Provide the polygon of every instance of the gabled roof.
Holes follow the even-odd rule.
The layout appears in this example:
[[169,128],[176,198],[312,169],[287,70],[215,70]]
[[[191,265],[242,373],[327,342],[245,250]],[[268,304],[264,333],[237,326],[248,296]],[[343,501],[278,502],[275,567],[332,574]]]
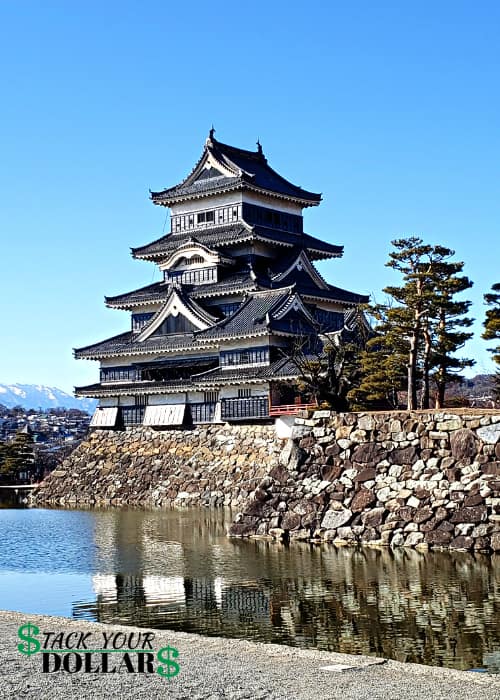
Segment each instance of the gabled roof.
[[274,283],[278,282],[282,282],[286,284],[287,279],[293,282],[299,274],[305,279],[306,283],[323,290],[328,289],[328,285],[317,270],[314,267],[308,257],[306,251],[301,250],[288,266],[282,271],[271,276]]
[[105,302],[106,306],[114,308],[121,308],[126,309],[142,305],[164,301],[168,292],[168,286],[164,281],[151,284],[133,291],[113,296],[105,296]]
[[[216,226],[196,231],[195,240],[210,248],[229,248],[245,243],[262,242],[286,249],[291,250],[296,247],[306,249],[311,259],[326,259],[334,257],[341,257],[343,253],[343,247],[326,242],[304,233],[300,234],[291,233],[262,226],[252,226],[243,222],[235,224]],[[146,245],[132,249],[133,258],[157,261],[162,260],[190,238],[194,238],[194,233],[170,233]]]
[[143,327],[137,337],[137,342],[142,342],[148,339],[168,316],[181,314],[185,317],[195,326],[200,329],[206,329],[217,321],[217,318],[211,315],[193,300],[180,288],[173,285],[169,285],[169,290],[163,305]]
[[243,189],[257,191],[300,203],[303,207],[319,205],[321,195],[303,189],[291,183],[270,167],[262,151],[260,143],[256,151],[250,151],[234,147],[215,140],[213,128],[207,139],[201,156],[190,175],[177,185],[157,192],[151,192],[152,201],[156,204],[167,206],[174,202],[201,197],[218,192],[224,192]]
[[[183,285],[183,289],[190,299],[197,299],[202,300],[223,297],[227,295],[267,289],[276,289],[288,287],[293,284],[303,298],[334,301],[349,305],[354,305],[368,302],[369,296],[359,294],[328,284],[326,289],[318,287],[313,283],[308,273],[304,270],[295,270],[282,280],[278,288],[277,279],[271,282],[265,275],[252,276],[249,270],[237,272],[224,278],[217,282],[197,285]],[[169,284],[164,282],[157,282],[145,287],[112,297],[105,297],[105,302],[108,307],[112,308],[132,310],[152,304],[164,304],[169,292]]]
[[302,323],[302,328],[314,326],[314,321],[305,307],[293,287],[287,287],[282,289],[251,292],[234,313],[206,330],[196,334],[200,341],[210,340],[214,338],[225,339],[251,337],[277,332],[286,333],[293,333],[294,331],[289,322],[289,314],[293,311],[293,320],[297,321],[300,316]]
[[295,284],[297,290],[303,297],[329,300],[349,305],[368,303],[369,296],[349,291],[327,283],[311,262],[305,251],[300,251],[299,255],[295,252],[288,256],[274,261],[269,271],[269,275],[272,280],[272,286]]
[[358,294],[329,284],[328,287],[329,294],[329,298],[338,301],[344,302],[348,304],[364,304],[369,302],[369,295]]
[[225,265],[234,265],[234,259],[226,256],[222,256],[219,251],[209,248],[198,241],[193,236],[182,242],[171,252],[169,257],[161,263],[168,269],[177,261],[181,258],[186,256],[191,257],[194,255],[200,255],[209,263],[216,265],[222,264]]

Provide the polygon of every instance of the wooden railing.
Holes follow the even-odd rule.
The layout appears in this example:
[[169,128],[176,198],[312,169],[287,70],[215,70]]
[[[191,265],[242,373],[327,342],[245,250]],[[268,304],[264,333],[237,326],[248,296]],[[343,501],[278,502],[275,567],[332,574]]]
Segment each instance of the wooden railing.
[[270,406],[269,411],[269,416],[290,415],[294,415],[303,410],[317,409],[318,407],[316,403],[293,403],[295,404],[279,405]]

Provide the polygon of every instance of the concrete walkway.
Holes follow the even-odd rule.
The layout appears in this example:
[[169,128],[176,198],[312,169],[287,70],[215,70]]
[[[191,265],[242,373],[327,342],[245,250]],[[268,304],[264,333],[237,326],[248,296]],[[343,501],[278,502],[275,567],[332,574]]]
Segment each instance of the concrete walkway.
[[[177,700],[273,700],[294,699],[317,700],[463,700],[467,699],[496,700],[500,699],[500,676],[479,673],[463,672],[360,656],[353,656],[241,641],[156,630],[150,630],[155,638],[150,638],[154,651],[169,645],[178,649],[180,672],[172,679],[163,678],[155,671],[159,663],[155,658],[154,673],[129,673],[123,669],[113,674],[92,673],[42,672],[42,654],[23,655],[18,651],[17,644],[25,644],[18,636],[18,627],[29,622],[40,629],[38,639],[43,640],[42,632],[74,632],[91,633],[86,639],[86,648],[104,648],[104,631],[108,636],[112,632],[147,632],[139,628],[99,624],[60,618],[0,611],[0,696],[1,700],[26,698],[39,700],[121,698],[148,699],[167,698]],[[119,666],[123,658],[122,653],[107,654],[111,664]],[[96,667],[101,658],[101,653],[92,655],[92,664]],[[129,656],[137,666],[137,655],[133,651]]]

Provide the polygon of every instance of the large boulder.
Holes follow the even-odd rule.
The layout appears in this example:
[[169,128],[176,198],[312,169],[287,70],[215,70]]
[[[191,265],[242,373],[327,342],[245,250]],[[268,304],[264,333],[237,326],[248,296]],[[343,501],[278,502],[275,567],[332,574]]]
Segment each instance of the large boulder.
[[349,522],[353,514],[351,510],[345,508],[340,510],[330,510],[326,511],[321,522],[321,527],[328,530],[333,530],[346,524]]
[[471,430],[465,428],[454,431],[451,435],[450,440],[452,456],[457,460],[464,463],[472,462],[478,453],[479,449],[479,443],[475,435]]

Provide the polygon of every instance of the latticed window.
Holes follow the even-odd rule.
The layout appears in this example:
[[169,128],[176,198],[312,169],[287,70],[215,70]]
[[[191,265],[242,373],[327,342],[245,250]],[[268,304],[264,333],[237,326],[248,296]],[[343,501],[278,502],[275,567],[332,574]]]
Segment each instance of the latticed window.
[[[188,230],[199,226],[210,225],[215,223],[219,225],[240,220],[240,213],[241,205],[230,205],[212,210],[190,214],[178,215],[172,217],[171,222],[171,228],[172,232]],[[292,216],[291,215],[280,215],[280,222],[283,217]],[[302,218],[295,216],[296,220]],[[282,226],[284,229],[286,226]]]
[[197,284],[213,282],[217,280],[216,267],[214,266],[199,269],[177,270],[166,270],[164,273],[164,277],[165,281],[174,280],[182,284]]
[[238,391],[238,398],[247,398],[251,397],[251,388],[239,388]]
[[204,393],[204,402],[207,403],[215,403],[218,401],[219,393],[218,391],[209,391]]
[[215,219],[215,216],[214,211],[209,211],[205,212],[202,212],[197,214],[197,223],[213,223]]
[[243,217],[247,222],[263,225],[267,227],[274,228],[291,232],[298,233],[302,232],[303,226],[303,221],[301,216],[270,209],[246,203],[243,206]]
[[100,373],[100,380],[105,382],[108,381],[134,381],[140,378],[138,368],[128,366],[126,367],[121,367],[101,368]]
[[250,364],[267,363],[269,360],[269,347],[259,347],[257,348],[251,348],[242,350],[238,350],[221,352],[221,366],[228,366]]

